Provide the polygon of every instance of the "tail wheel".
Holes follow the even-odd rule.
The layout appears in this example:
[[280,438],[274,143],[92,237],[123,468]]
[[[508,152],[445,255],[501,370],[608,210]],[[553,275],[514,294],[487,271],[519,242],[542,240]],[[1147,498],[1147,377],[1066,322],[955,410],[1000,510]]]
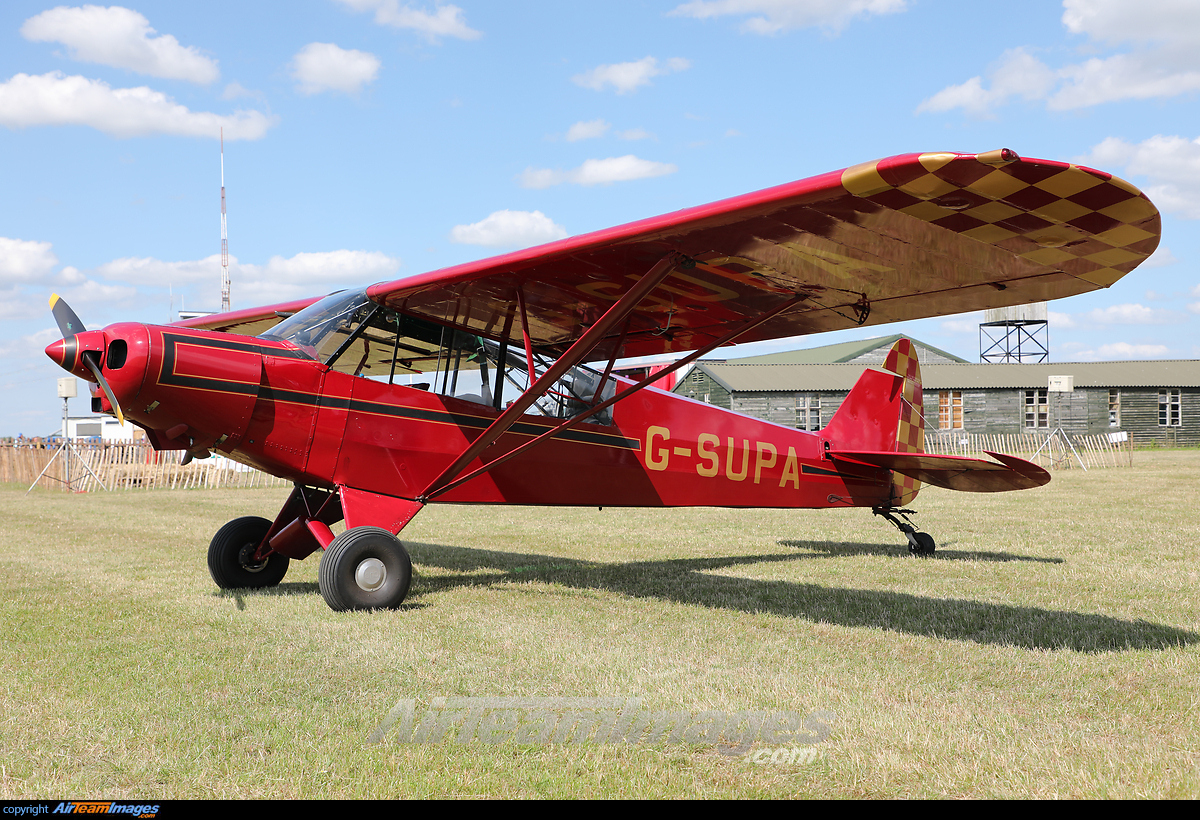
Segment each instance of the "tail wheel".
[[412,575],[411,561],[401,542],[388,530],[375,527],[356,527],[342,533],[333,540],[322,556],[318,571],[319,589],[328,606],[335,611],[386,609],[395,609],[402,603],[408,592]]
[[254,561],[254,555],[272,525],[272,521],[259,517],[243,517],[227,522],[214,536],[208,549],[208,566],[214,582],[222,589],[245,588],[263,588],[278,585],[287,571],[290,559],[275,552],[262,560]]
[[922,532],[915,532],[912,537],[916,543],[910,543],[910,552],[915,555],[921,557],[927,557],[935,554],[936,546],[934,539],[928,533]]

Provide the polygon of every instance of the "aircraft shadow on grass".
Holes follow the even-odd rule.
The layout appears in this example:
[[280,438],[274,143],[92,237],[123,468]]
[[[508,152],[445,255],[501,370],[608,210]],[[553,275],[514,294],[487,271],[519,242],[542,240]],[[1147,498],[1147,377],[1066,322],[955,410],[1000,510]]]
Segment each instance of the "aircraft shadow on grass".
[[[785,553],[608,563],[544,555],[495,551],[406,541],[415,565],[468,573],[448,576],[417,575],[414,579],[412,597],[401,609],[419,608],[422,595],[460,587],[540,582],[582,589],[605,589],[635,598],[654,598],[707,608],[776,615],[852,627],[867,627],[952,640],[1037,649],[1067,649],[1087,653],[1186,646],[1200,642],[1200,635],[1177,627],[1092,614],[958,599],[942,599],[895,592],[839,588],[792,581],[737,578],[712,573],[731,567],[800,561],[828,556]],[[859,545],[810,541],[785,543],[837,555],[868,554],[898,554],[896,545]],[[238,590],[239,609],[244,596],[302,594],[319,594],[316,583],[283,583],[269,590]],[[1009,561],[1054,561],[1003,554],[949,551],[940,558]]]
[[[887,557],[908,558],[907,550],[894,544],[864,544],[858,543],[781,540],[776,543],[781,546],[807,549],[822,554],[801,556],[796,557],[837,557],[861,555],[879,555]],[[977,550],[965,551],[946,549],[944,545],[939,545],[935,554],[927,557],[923,560],[970,560],[992,562],[1032,562],[1058,564],[1064,563],[1064,559],[1020,555],[1004,552],[982,551]]]

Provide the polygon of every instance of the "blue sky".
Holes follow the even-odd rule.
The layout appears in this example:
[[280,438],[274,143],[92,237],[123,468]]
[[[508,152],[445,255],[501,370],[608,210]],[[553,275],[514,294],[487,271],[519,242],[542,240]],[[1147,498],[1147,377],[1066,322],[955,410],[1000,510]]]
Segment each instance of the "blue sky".
[[[173,310],[216,310],[220,296],[220,128],[224,128],[229,245],[234,309],[405,276],[911,151],[978,152],[1006,146],[1025,156],[1080,162],[1128,179],[1147,192],[1164,213],[1163,243],[1150,261],[1108,290],[1050,305],[1052,361],[1200,357],[1200,114],[1200,4],[1192,0],[1083,0],[971,3],[936,0],[706,0],[588,4],[404,0],[293,0],[289,2],[140,2],[104,8],[9,0],[0,6],[0,317],[0,436],[49,434],[59,426],[58,371],[41,350],[59,336],[46,303],[51,292],[61,293],[90,328],[120,321],[166,322]],[[974,360],[979,352],[978,316],[964,315],[753,346],[746,354],[901,332]],[[70,412],[87,412],[82,395]]]

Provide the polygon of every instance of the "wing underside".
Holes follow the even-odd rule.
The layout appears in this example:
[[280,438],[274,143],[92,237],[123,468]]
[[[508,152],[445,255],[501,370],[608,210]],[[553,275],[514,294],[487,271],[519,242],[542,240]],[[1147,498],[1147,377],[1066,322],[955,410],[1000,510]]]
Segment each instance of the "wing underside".
[[1005,150],[976,155],[942,153],[902,155],[697,208],[369,288],[371,298],[392,308],[482,336],[522,344],[524,323],[534,349],[558,353],[576,340],[652,267],[675,253],[685,259],[587,357],[592,360],[700,349],[730,328],[792,301],[796,302],[742,337],[740,343],[1055,299],[1107,287],[1147,258],[1159,243],[1160,221],[1157,209],[1136,187],[1102,172],[1061,162],[1022,159]]

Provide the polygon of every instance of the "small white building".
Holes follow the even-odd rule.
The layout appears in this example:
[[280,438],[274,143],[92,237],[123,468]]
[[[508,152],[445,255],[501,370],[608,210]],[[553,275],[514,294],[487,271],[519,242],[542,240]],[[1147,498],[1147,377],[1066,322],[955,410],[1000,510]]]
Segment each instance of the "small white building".
[[93,439],[108,442],[129,442],[134,440],[136,427],[127,421],[123,425],[114,417],[103,415],[95,415],[79,417],[67,417],[67,436],[74,441]]

